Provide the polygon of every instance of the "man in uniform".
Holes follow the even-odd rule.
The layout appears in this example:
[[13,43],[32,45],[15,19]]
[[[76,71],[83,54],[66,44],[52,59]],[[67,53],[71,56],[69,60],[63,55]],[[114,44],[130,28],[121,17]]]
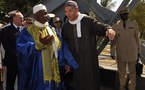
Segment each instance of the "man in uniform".
[[117,61],[118,72],[119,72],[120,90],[126,90],[125,87],[127,79],[127,70],[129,70],[129,80],[130,78],[128,85],[128,89],[131,90],[136,90],[136,61],[138,57],[138,56],[140,53],[140,47],[138,33],[138,27],[137,23],[133,22],[128,19],[129,13],[129,11],[127,7],[123,7],[119,12],[120,20],[112,26],[113,28],[116,32],[116,36],[114,42],[114,46],[116,47]]

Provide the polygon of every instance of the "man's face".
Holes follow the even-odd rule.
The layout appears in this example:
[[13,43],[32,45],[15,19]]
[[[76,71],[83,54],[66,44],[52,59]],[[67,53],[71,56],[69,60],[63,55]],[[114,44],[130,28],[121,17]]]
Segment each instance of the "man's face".
[[24,20],[24,15],[23,17],[22,13],[18,12],[18,14],[17,12],[13,18],[13,23],[17,25],[17,26],[21,26]]
[[73,21],[77,19],[78,15],[78,8],[70,7],[71,6],[66,6],[65,9],[65,14],[70,21]]
[[39,22],[43,24],[48,21],[47,12],[46,10],[42,10],[38,11],[38,12],[34,14],[35,19]]
[[129,13],[124,13],[120,14],[120,16],[121,20],[125,21],[128,20]]
[[62,22],[59,18],[58,19],[57,17],[53,19],[53,23],[55,28],[61,28]]

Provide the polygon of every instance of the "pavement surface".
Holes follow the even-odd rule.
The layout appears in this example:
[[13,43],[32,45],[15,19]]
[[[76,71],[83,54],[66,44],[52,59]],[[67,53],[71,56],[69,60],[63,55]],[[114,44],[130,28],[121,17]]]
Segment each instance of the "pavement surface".
[[[117,71],[117,67],[116,60],[113,60],[110,56],[110,45],[107,45],[101,54],[100,53],[99,60],[99,66],[105,69],[112,70],[113,70]],[[143,72],[142,77],[145,77],[145,64],[143,67]]]
[[[100,71],[101,76],[100,74],[101,82],[101,90],[118,90],[119,85],[118,81],[118,77],[116,76],[118,76],[117,69],[116,60],[113,60],[110,56],[110,45],[107,45],[103,51],[99,56],[99,65],[101,70]],[[139,77],[137,77],[137,90],[145,90],[145,64],[143,67],[143,74]]]

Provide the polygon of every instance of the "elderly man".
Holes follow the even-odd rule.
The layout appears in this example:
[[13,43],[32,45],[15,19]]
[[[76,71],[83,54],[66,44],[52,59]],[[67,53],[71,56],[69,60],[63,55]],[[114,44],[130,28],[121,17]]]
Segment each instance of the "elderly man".
[[58,64],[58,56],[57,51],[60,47],[60,42],[56,34],[49,26],[48,22],[47,10],[45,6],[41,4],[40,4],[33,6],[33,11],[34,19],[35,19],[32,25],[27,26],[19,35],[17,39],[17,48],[19,59],[18,65],[19,67],[19,80],[18,89],[21,90],[54,90],[54,88],[58,88],[57,87],[60,82],[60,78]]
[[16,40],[17,36],[20,31],[18,29],[21,25],[22,27],[23,20],[24,22],[24,17],[22,13],[20,11],[16,10],[15,10],[11,12],[11,16],[10,17],[11,21],[9,25],[6,25],[6,26],[2,28],[1,37],[2,44],[4,48],[5,52],[5,56],[3,60],[4,64],[4,67],[5,65],[7,69],[6,82],[6,90],[14,90],[14,85],[16,78],[16,77],[18,73],[18,62],[17,57],[18,59],[16,48]]
[[99,69],[97,56],[96,43],[96,36],[107,36],[112,40],[114,39],[115,33],[111,28],[110,26],[94,20],[92,18],[80,13],[79,10],[78,6],[76,2],[71,0],[72,1],[67,1],[65,5],[65,15],[67,16],[68,20],[68,22],[64,24],[62,32],[62,36],[64,40],[68,45],[69,48],[76,60],[79,65],[79,67],[75,72],[74,70],[73,82],[73,86],[70,90],[74,89],[72,90],[100,90],[99,85],[100,80],[99,79]]

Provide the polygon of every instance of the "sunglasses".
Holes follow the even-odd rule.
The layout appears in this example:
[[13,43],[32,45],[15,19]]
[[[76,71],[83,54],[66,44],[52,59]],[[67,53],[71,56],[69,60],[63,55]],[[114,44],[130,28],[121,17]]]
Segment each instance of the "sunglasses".
[[53,22],[56,23],[61,23],[61,21],[55,21],[57,22]]

